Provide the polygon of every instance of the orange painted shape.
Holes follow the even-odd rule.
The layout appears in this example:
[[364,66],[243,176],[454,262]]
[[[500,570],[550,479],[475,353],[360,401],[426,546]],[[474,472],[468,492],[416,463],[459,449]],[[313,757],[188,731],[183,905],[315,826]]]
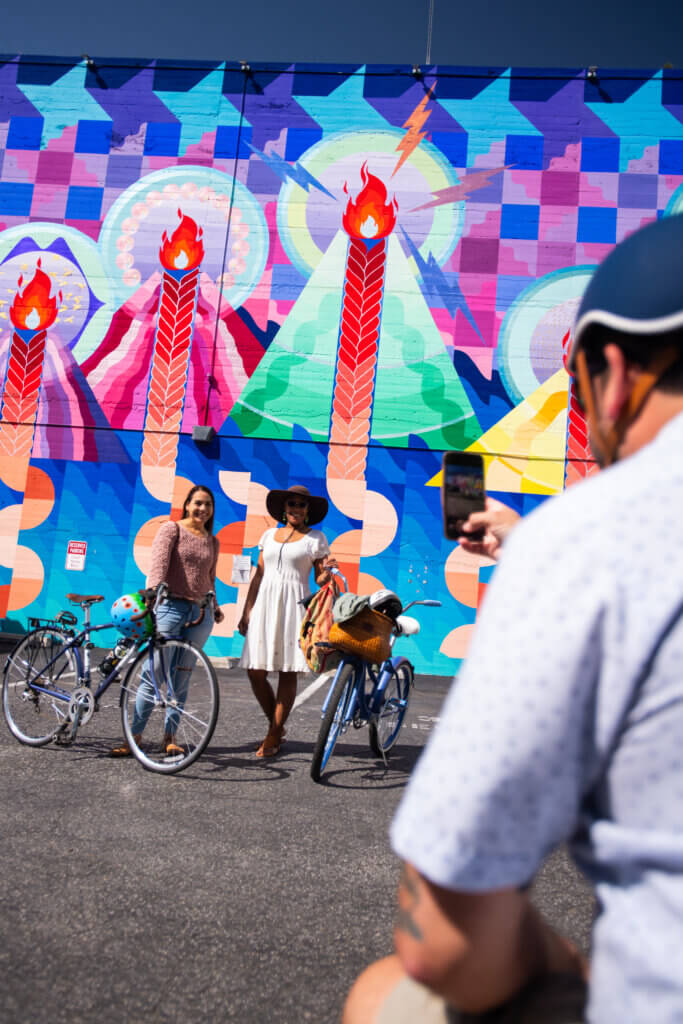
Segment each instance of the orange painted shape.
[[439,651],[449,657],[456,658],[464,658],[467,656],[474,628],[474,624],[468,624],[455,628],[444,638]]
[[20,529],[27,530],[38,526],[48,517],[54,506],[54,487],[51,479],[43,470],[30,466],[28,470],[23,504],[22,508]]
[[241,554],[244,547],[245,532],[246,522],[244,520],[228,524],[218,531],[216,535],[219,541],[221,553]]
[[486,591],[487,583],[483,582],[479,582],[478,587],[478,591],[477,608],[480,608],[484,598]]
[[17,491],[23,492],[25,488],[26,484],[29,462],[28,456],[24,457],[8,456],[0,456],[0,479],[9,487]]
[[0,585],[0,618],[5,618],[7,614],[8,608],[10,589],[10,584]]
[[453,597],[461,603],[472,608],[476,608],[478,604],[479,594],[479,589],[478,570],[471,572],[446,572],[446,583],[449,591]]

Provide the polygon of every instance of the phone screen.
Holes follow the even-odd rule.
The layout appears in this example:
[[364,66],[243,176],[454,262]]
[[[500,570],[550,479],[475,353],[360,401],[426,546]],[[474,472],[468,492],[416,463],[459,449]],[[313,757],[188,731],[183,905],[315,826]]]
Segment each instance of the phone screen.
[[472,512],[484,510],[485,504],[484,472],[483,459],[475,453],[463,452],[446,452],[443,461],[442,501],[445,536],[450,539],[458,539],[461,534],[461,526]]

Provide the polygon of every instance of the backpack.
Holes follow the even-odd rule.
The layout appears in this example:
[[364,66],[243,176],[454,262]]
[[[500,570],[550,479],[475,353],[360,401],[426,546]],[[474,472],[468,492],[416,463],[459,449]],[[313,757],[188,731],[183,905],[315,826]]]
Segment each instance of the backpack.
[[317,673],[324,671],[325,667],[329,667],[329,656],[338,653],[332,650],[326,650],[315,646],[319,642],[324,642],[328,641],[330,629],[333,623],[332,609],[335,601],[339,594],[339,588],[336,580],[332,579],[304,601],[306,609],[300,628],[299,646],[310,669]]

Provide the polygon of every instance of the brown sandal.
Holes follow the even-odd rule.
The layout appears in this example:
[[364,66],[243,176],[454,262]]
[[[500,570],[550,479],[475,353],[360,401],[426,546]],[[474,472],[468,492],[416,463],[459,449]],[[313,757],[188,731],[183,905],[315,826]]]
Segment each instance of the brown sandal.
[[266,758],[276,756],[280,751],[282,738],[281,733],[269,732],[268,734],[256,752],[256,757],[261,758]]
[[[132,750],[128,743],[125,741],[119,746],[110,749],[109,754],[110,757],[128,757],[133,756]],[[138,746],[141,740],[141,735],[136,735],[133,739]]]

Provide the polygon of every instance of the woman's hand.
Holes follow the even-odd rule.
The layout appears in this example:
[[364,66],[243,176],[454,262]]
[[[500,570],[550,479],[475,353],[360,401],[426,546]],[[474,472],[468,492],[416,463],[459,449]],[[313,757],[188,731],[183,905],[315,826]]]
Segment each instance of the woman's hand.
[[237,627],[238,631],[242,636],[246,636],[248,628],[248,624],[249,620],[248,616],[243,615],[239,621]]
[[214,622],[218,624],[224,621],[225,615],[222,610],[219,606],[215,606],[214,611]]
[[332,575],[330,570],[334,569],[338,569],[338,563],[335,557],[330,558],[328,557],[322,562],[321,571],[316,577],[316,582],[319,586],[323,586],[330,580]]

